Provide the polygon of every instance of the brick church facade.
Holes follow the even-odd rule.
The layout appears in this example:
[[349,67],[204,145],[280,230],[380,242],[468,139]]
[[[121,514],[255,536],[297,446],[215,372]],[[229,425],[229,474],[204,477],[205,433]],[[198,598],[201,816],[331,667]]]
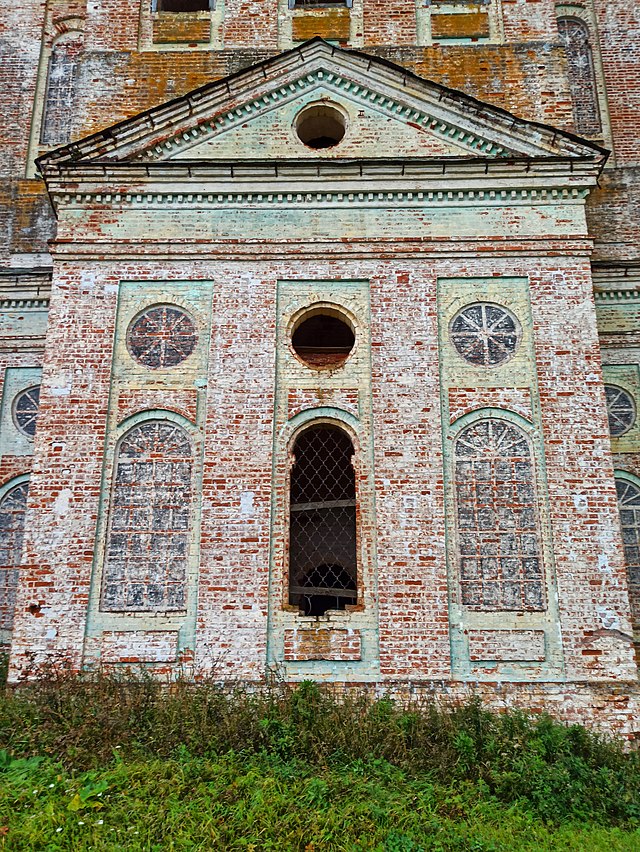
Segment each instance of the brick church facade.
[[490,703],[540,709],[630,736],[638,732],[640,620],[640,114],[640,10],[621,0],[553,4],[550,0],[397,0],[118,0],[105,2],[20,0],[0,18],[2,115],[0,169],[0,641],[10,652],[10,681],[31,677],[47,662],[82,668],[141,665],[159,675],[259,682],[269,671],[285,679],[365,684],[399,694],[482,696]]

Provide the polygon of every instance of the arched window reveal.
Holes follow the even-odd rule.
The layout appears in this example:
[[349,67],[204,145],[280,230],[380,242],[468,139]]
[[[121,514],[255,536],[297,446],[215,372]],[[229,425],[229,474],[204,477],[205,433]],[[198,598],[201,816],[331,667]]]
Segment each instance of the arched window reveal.
[[475,423],[464,430],[455,442],[455,486],[461,594],[463,605],[475,610],[520,610],[539,611],[545,608],[542,561],[539,548],[534,467],[527,438],[520,429],[506,421],[487,419]]
[[109,611],[167,611],[184,609],[191,513],[193,457],[191,443],[185,431],[173,423],[161,421],[150,421],[134,427],[122,439],[117,453],[107,540],[107,551],[103,574],[102,609]]
[[357,604],[357,557],[355,473],[352,462],[354,451],[350,437],[341,429],[331,425],[322,424],[305,429],[298,437],[293,450],[294,462],[291,473],[290,502],[289,601],[307,615],[320,616],[330,609],[344,609],[346,605]]
[[640,489],[635,484],[620,478],[616,478],[616,485],[624,550],[628,576],[629,592],[634,631],[640,633]]
[[66,144],[70,141],[74,118],[76,81],[78,59],[83,47],[81,38],[74,38],[73,40],[58,42],[54,47],[49,60],[47,81],[41,135],[41,144],[53,146]]
[[18,571],[21,561],[26,507],[28,492],[28,482],[22,482],[8,491],[0,503],[0,630],[12,630],[18,581]]
[[601,131],[601,125],[592,52],[589,40],[589,30],[584,22],[576,18],[560,18],[558,22],[559,36],[566,50],[569,83],[573,107],[575,125],[577,132],[587,135],[598,135]]

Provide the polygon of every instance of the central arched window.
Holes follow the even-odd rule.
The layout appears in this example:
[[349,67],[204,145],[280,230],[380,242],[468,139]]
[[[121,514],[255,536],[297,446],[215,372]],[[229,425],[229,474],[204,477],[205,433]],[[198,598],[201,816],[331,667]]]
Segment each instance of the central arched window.
[[181,427],[169,421],[149,421],[136,426],[126,433],[119,445],[116,461],[108,530],[106,559],[103,571],[102,611],[169,611],[185,609],[187,565],[188,561],[192,495],[193,452],[189,436]]
[[472,424],[462,431],[455,443],[455,486],[461,596],[463,605],[474,610],[543,610],[545,606],[542,563],[538,535],[535,474],[528,439],[523,431],[511,423],[497,419],[485,419]]
[[355,473],[353,466],[354,449],[351,439],[343,429],[333,425],[323,424],[307,428],[298,435],[293,448],[294,461],[291,472],[290,497],[289,602],[307,615],[320,616],[328,610],[344,610],[346,606],[357,604],[357,554]]
[[12,630],[13,623],[19,568],[21,562],[25,515],[28,492],[28,482],[23,482],[9,489],[0,502],[0,630]]

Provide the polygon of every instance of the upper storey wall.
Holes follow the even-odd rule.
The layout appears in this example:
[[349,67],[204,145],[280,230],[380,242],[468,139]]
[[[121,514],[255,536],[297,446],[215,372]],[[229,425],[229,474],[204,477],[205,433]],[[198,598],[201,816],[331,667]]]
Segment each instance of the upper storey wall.
[[640,37],[640,6],[627,0],[594,0],[605,81],[612,131],[618,163],[640,163],[640,52],[638,48]]
[[[605,119],[608,96],[617,165],[637,162],[640,127],[640,87],[637,83],[640,62],[631,49],[640,25],[640,13],[623,1],[557,5],[551,0],[490,0],[484,3],[402,0],[353,0],[352,5],[298,8],[296,0],[212,0],[212,11],[179,14],[152,12],[152,0],[114,0],[88,3],[84,0],[20,0],[0,13],[0,96],[3,121],[0,130],[0,252],[43,253],[53,229],[42,184],[17,182],[35,176],[34,159],[42,152],[65,141],[58,133],[46,146],[41,139],[53,51],[70,45],[71,69],[67,88],[62,87],[55,119],[74,140],[273,55],[318,34],[331,42],[382,56],[418,74],[504,108],[520,116],[572,131],[574,120],[565,50],[557,30],[556,17],[577,11],[590,24],[600,90],[600,111]],[[598,65],[596,20],[604,63]]]

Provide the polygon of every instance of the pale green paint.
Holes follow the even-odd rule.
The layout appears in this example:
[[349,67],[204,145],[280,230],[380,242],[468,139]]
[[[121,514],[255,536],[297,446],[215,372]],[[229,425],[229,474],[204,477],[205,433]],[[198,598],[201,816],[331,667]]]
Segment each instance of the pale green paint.
[[[322,680],[376,680],[379,676],[376,543],[375,538],[375,505],[373,467],[373,433],[369,282],[358,280],[322,281],[279,281],[277,299],[276,378],[274,424],[268,637],[268,666],[295,680],[311,677]],[[342,612],[316,620],[285,610],[282,603],[288,597],[284,581],[286,544],[288,537],[288,472],[283,478],[282,469],[288,470],[287,459],[296,432],[301,426],[314,420],[335,422],[342,425],[353,437],[362,477],[358,476],[361,530],[358,567],[364,588],[362,612]],[[356,323],[356,343],[352,354],[343,366],[335,370],[313,370],[301,363],[293,353],[290,344],[290,330],[301,310],[319,303],[340,308]],[[316,626],[360,630],[362,642],[362,659],[358,661],[284,661],[284,631],[301,626]],[[289,419],[288,399],[290,388],[317,393],[317,402]],[[327,401],[326,395],[352,389],[358,389],[359,405],[355,414]]]
[[13,419],[13,407],[15,399],[19,393],[29,388],[41,384],[42,369],[35,367],[15,367],[6,369],[0,413],[0,456],[33,456],[33,440],[21,432],[16,426]]
[[[213,281],[126,281],[120,283],[113,356],[112,377],[102,479],[100,508],[96,532],[95,553],[85,639],[85,665],[99,660],[101,634],[106,631],[178,631],[178,653],[195,649],[195,626],[198,582],[203,449],[202,431],[204,427]],[[191,540],[187,577],[187,604],[185,614],[99,612],[99,607],[113,469],[119,439],[137,423],[162,418],[177,423],[189,432],[194,448],[194,471]],[[125,344],[128,326],[143,309],[159,304],[169,304],[184,308],[196,324],[198,339],[195,351],[183,362],[175,367],[151,370],[137,363],[130,355]],[[196,422],[192,423],[177,413],[156,407],[119,419],[117,404],[119,393],[134,390],[167,391],[171,389],[195,389],[197,394],[197,409]]]
[[[497,278],[438,278],[438,310],[447,550],[452,671],[455,677],[463,679],[502,679],[520,681],[557,679],[562,678],[563,662],[545,469],[529,289],[527,278],[501,277]],[[469,423],[484,418],[496,418],[514,423],[528,435],[536,470],[541,555],[544,562],[548,608],[545,612],[529,612],[521,614],[509,611],[485,612],[463,608],[459,599],[455,489],[453,481],[454,439]],[[490,302],[507,308],[517,319],[520,326],[519,344],[513,356],[501,365],[486,367],[470,364],[461,357],[451,342],[449,334],[450,323],[462,307],[480,301]],[[546,657],[543,663],[499,662],[478,664],[470,662],[467,630],[544,630]],[[497,389],[527,389],[531,399],[531,409],[527,419],[514,411],[491,407],[478,408],[450,424],[449,392],[450,388]],[[489,675],[479,673],[479,667],[491,670]]]

